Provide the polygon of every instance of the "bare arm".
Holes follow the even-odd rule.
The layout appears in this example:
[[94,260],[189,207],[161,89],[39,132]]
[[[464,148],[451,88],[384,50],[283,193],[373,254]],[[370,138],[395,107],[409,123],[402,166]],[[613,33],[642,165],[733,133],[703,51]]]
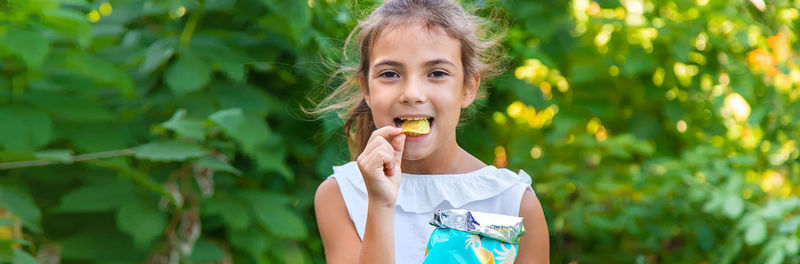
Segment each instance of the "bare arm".
[[542,264],[549,263],[549,237],[547,225],[541,205],[537,197],[529,190],[525,190],[520,207],[519,215],[524,218],[523,223],[526,229],[526,233],[521,237],[518,249],[518,254],[515,263],[529,263]]
[[316,217],[319,230],[322,241],[327,263],[333,264],[352,263],[358,263],[358,259],[361,249],[361,242],[354,225],[349,217],[345,203],[343,199],[335,178],[329,178],[322,183],[317,189],[314,200]]
[[394,263],[393,218],[395,209],[370,203],[368,213],[364,241],[360,240],[354,225],[350,219],[335,178],[329,178],[318,187],[315,197],[315,209],[317,221],[326,257],[326,262],[331,264],[348,263]]
[[393,226],[394,208],[380,205],[370,202],[368,206],[368,213],[364,235],[364,240],[362,244],[362,249],[360,257],[360,263],[394,263],[395,259],[394,254],[394,233]]
[[356,230],[347,213],[347,209],[335,179],[326,180],[318,188],[315,198],[315,210],[326,257],[327,263],[394,263],[394,207],[401,176],[400,168],[405,137],[399,128],[393,127],[384,127],[374,131],[366,147],[357,160],[358,165],[366,186],[369,198],[368,209],[363,241],[359,241]]

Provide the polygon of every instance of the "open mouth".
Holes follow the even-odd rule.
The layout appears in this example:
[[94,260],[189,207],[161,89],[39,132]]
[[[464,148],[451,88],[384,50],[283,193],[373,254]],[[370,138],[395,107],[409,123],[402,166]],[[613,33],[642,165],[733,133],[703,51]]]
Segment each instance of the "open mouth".
[[434,121],[434,117],[401,117],[393,119],[396,126],[402,128],[403,132],[409,136],[419,136],[424,135],[429,133]]

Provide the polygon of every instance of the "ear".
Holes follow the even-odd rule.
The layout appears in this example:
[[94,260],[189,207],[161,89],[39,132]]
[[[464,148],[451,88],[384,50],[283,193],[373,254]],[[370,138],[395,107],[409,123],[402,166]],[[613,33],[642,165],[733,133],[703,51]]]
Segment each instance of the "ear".
[[465,83],[463,91],[461,107],[466,108],[475,100],[480,82],[480,76],[476,75]]
[[364,76],[360,76],[359,78],[360,90],[363,94],[365,101],[368,107],[370,107],[369,102],[370,102],[369,97],[369,91],[367,85],[366,85]]

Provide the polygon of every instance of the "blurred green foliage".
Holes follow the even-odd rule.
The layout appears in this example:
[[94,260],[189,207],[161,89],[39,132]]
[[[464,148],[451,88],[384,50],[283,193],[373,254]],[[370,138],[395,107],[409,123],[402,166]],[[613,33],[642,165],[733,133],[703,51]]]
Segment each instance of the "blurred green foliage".
[[[317,185],[332,172],[331,166],[348,161],[340,121],[331,115],[313,122],[298,109],[309,104],[308,97],[326,91],[330,62],[344,61],[339,51],[348,32],[375,2],[244,0],[0,0],[0,261],[19,263],[228,263],[321,263],[325,259],[313,215],[313,195]],[[508,72],[487,84],[489,96],[480,103],[479,114],[458,131],[460,144],[485,162],[529,172],[546,214],[551,237],[551,258],[554,263],[799,263],[800,189],[800,61],[797,37],[799,1],[716,1],[608,0],[482,1],[462,1],[481,15],[495,14],[511,23],[505,39],[511,61]]]

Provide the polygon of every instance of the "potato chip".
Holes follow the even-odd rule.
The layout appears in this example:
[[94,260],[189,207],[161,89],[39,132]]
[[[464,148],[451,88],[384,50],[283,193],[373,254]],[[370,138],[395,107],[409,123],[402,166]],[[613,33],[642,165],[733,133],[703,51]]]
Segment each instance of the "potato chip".
[[401,126],[403,133],[410,135],[419,135],[428,134],[430,131],[430,125],[428,119],[424,119],[420,120],[406,120]]

